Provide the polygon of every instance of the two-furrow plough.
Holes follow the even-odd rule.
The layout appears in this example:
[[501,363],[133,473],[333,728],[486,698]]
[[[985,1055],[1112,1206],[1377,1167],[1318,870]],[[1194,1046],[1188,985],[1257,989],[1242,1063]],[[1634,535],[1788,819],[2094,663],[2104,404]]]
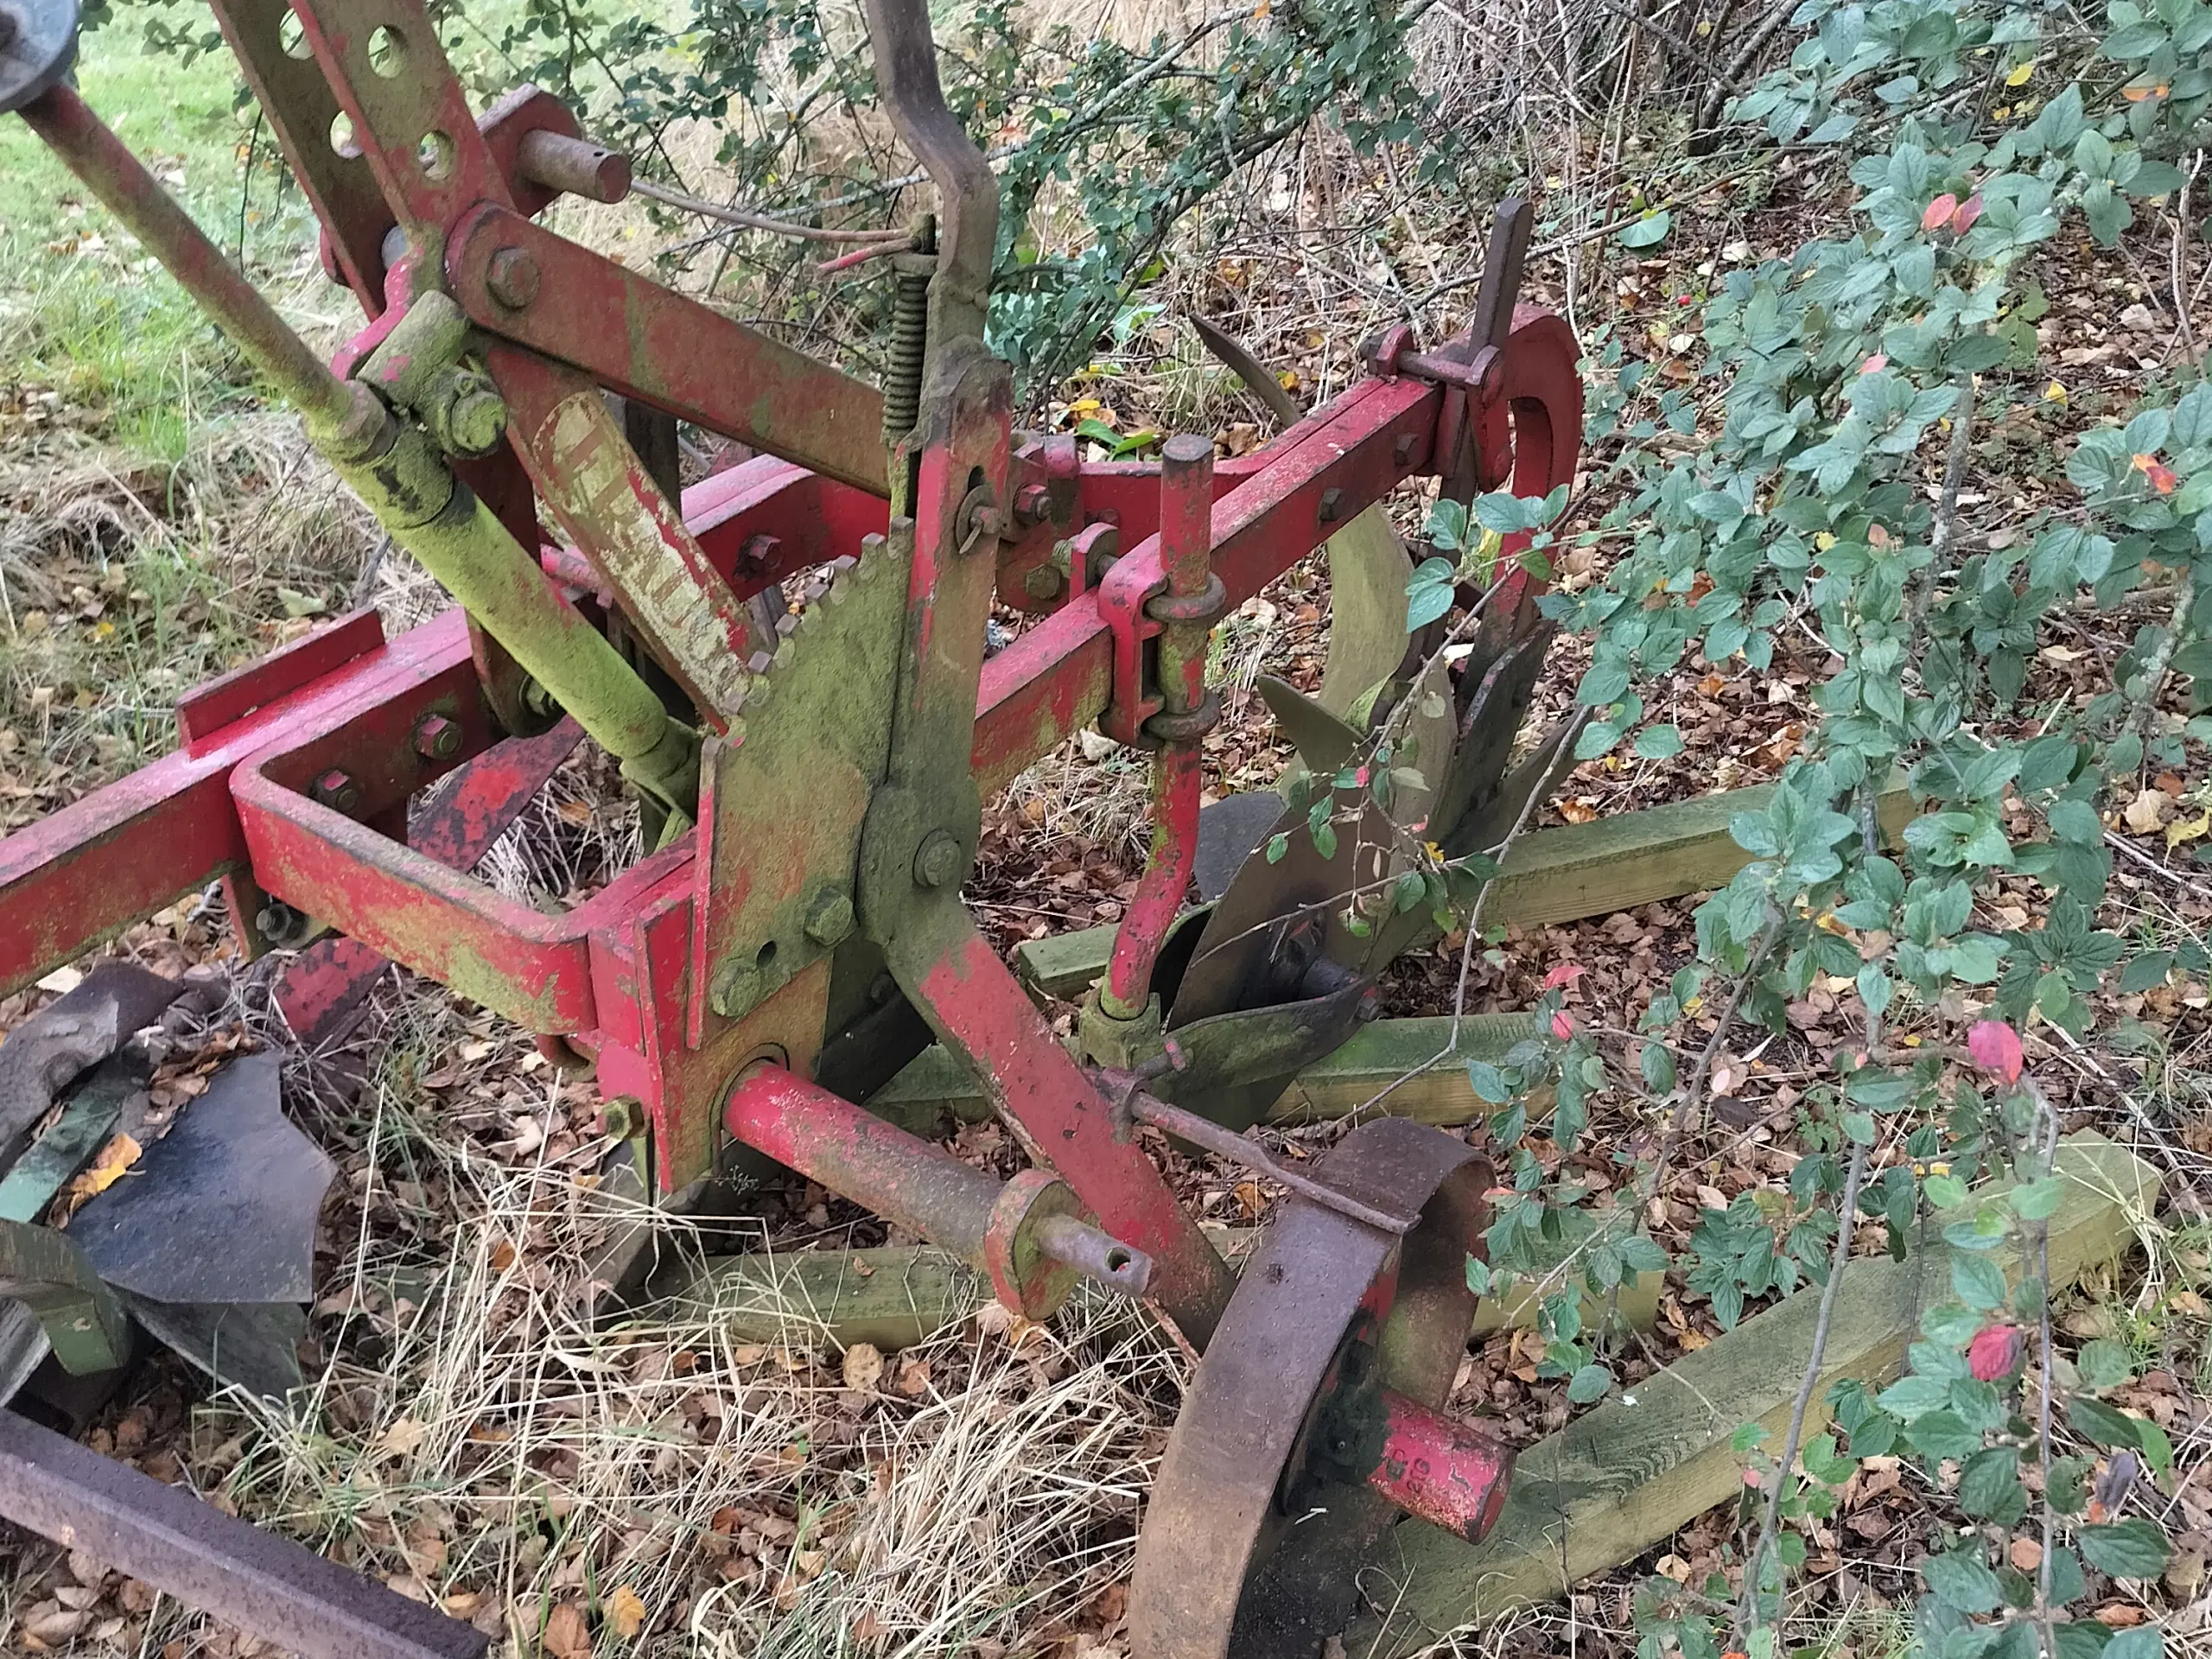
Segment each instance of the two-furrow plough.
[[[1511,1452],[1441,1410],[1466,1346],[1491,1172],[1479,1145],[1389,1116],[1361,1123],[1300,1172],[1238,1274],[1163,1179],[1139,1127],[1228,1153],[1287,1080],[1376,1017],[1378,972],[1431,924],[1389,898],[1411,861],[1496,847],[1562,762],[1560,740],[1521,741],[1548,635],[1526,576],[1496,582],[1449,653],[1406,626],[1403,549],[1337,558],[1330,707],[1269,693],[1322,786],[1414,698],[1419,778],[1352,793],[1341,835],[1268,794],[1208,810],[1217,898],[1194,910],[1202,741],[1220,714],[1205,671],[1213,624],[1411,480],[1539,497],[1572,480],[1581,427],[1574,339],[1557,316],[1516,302],[1529,213],[1501,209],[1468,332],[1424,352],[1403,328],[1369,343],[1370,377],[1247,455],[1179,435],[1155,461],[1088,461],[1073,439],[1016,431],[1010,370],[983,343],[1000,209],[993,171],[945,106],[923,0],[868,0],[884,108],[938,190],[937,213],[894,257],[898,316],[881,389],[807,357],[535,221],[560,194],[621,200],[632,170],[534,87],[473,115],[421,0],[213,0],[215,15],[322,228],[323,265],[367,318],[330,363],[297,338],[70,86],[71,0],[0,0],[0,108],[19,113],[300,413],[314,446],[455,603],[397,638],[362,610],[186,696],[175,752],[0,842],[0,995],[26,987],[188,893],[219,883],[242,952],[284,951],[278,1001],[298,1033],[330,1029],[394,961],[526,1027],[556,1061],[587,1063],[660,1204],[683,1205],[741,1147],[784,1164],[963,1258],[1012,1309],[1044,1319],[1084,1280],[1152,1302],[1202,1354],[1140,1535],[1128,1624],[1138,1656],[1316,1656],[1357,1609],[1363,1562],[1404,1516],[1478,1537],[1503,1503]],[[240,1062],[62,1232],[36,1222],[116,1120],[133,1033],[158,1021],[179,985],[111,961],[0,1043],[0,1389],[29,1402],[118,1366],[136,1325],[232,1377],[281,1387],[310,1281],[312,1220],[331,1166],[276,1109],[274,1064]],[[0,1414],[0,1510],[303,1653],[393,1656],[480,1652],[479,1635],[83,1451],[16,1414]],[[1077,733],[1093,728],[1153,757],[1151,853],[1072,1044],[1063,1039],[963,907],[986,798]],[[580,741],[603,748],[641,804],[648,851],[586,900],[555,915],[505,897],[467,871]],[[960,1058],[1044,1162],[1003,1183],[868,1110],[869,1096],[932,1041]],[[754,457],[683,487],[677,423],[748,447]],[[995,603],[1026,621],[986,659]]]

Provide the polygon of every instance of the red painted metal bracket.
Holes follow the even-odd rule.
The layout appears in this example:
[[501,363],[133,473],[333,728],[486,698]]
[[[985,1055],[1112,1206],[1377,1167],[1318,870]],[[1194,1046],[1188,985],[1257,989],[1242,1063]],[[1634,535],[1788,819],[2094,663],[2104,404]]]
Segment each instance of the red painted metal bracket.
[[479,326],[546,356],[570,364],[623,396],[644,401],[695,424],[810,467],[844,484],[887,497],[889,458],[881,441],[882,397],[875,388],[752,330],[497,205],[486,204],[454,226],[445,265],[454,296]]

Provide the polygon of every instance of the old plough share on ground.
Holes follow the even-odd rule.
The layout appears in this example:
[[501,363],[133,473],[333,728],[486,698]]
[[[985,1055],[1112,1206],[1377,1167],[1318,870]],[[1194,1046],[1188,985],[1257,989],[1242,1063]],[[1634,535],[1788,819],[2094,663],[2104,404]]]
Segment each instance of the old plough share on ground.
[[[923,1236],[1025,1317],[1046,1318],[1081,1279],[1153,1304],[1201,1355],[1139,1537],[1128,1625],[1138,1656],[1313,1656],[1367,1615],[1363,1575],[1407,1516],[1471,1543],[1505,1508],[1513,1450],[1441,1409],[1468,1342],[1492,1171],[1478,1139],[1372,1113],[1298,1169],[1269,1162],[1244,1132],[1355,1039],[1388,1055],[1376,976],[1433,925],[1391,895],[1417,859],[1454,861],[1503,845],[1568,760],[1565,730],[1522,734],[1548,640],[1513,537],[1450,652],[1444,620],[1407,632],[1408,556],[1376,507],[1408,480],[1537,499],[1573,480],[1582,423],[1575,339],[1559,317],[1516,302],[1530,215],[1499,209],[1469,331],[1424,350],[1402,329],[1368,344],[1371,376],[1243,457],[1178,435],[1155,462],[1089,462],[1072,439],[1016,431],[1011,374],[983,340],[1000,202],[991,168],[944,103],[923,0],[868,0],[884,105],[938,198],[896,261],[896,339],[880,390],[810,359],[535,222],[561,194],[619,200],[631,175],[554,97],[529,87],[473,116],[420,0],[215,0],[214,13],[322,226],[323,266],[366,313],[363,327],[326,364],[214,248],[68,83],[77,19],[69,0],[0,0],[0,107],[27,121],[300,412],[315,446],[454,603],[396,639],[365,610],[190,694],[175,753],[0,842],[0,995],[29,986],[186,894],[219,881],[243,951],[280,950],[279,1004],[306,1039],[340,1028],[392,961],[531,1031],[556,1062],[589,1064],[633,1175],[658,1204],[683,1207],[736,1161],[772,1159]],[[353,1656],[478,1653],[484,1637],[63,1439],[147,1332],[235,1384],[276,1394],[296,1381],[315,1216],[333,1166],[280,1110],[276,1056],[238,1061],[64,1231],[40,1224],[53,1198],[106,1140],[144,1072],[132,1041],[189,987],[107,962],[0,1043],[0,1511],[299,1652]],[[1078,731],[1095,728],[1153,757],[1150,857],[1067,1042],[962,906],[986,798]],[[1321,696],[1266,687],[1275,715],[1322,785],[1389,728],[1416,756],[1340,835],[1312,834],[1294,791],[1200,805],[1200,743],[1219,713],[1204,672],[1214,620],[1325,543],[1335,606]],[[568,755],[587,739],[613,756],[643,807],[648,852],[583,903],[554,915],[502,896],[467,871]],[[1039,1166],[1001,1183],[869,1105],[931,1046],[968,1101],[1017,1125]],[[1251,1164],[1287,1193],[1234,1272],[1147,1154],[1146,1129]],[[1637,898],[1710,884],[1732,855],[1703,823]],[[746,446],[753,457],[683,488],[677,423]],[[1629,879],[1618,849],[1556,856],[1592,909]],[[995,603],[1027,621],[986,660]]]

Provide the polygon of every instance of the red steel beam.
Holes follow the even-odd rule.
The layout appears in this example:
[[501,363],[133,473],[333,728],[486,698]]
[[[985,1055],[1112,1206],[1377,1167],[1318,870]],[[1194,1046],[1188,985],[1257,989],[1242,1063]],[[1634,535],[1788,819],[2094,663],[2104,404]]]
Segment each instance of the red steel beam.
[[[454,296],[479,326],[579,369],[617,391],[858,488],[887,498],[889,455],[882,442],[882,394],[865,383],[769,338],[499,206],[486,204],[455,226],[445,261]],[[529,269],[527,284],[493,276],[495,258],[506,272]]]
[[387,681],[427,666],[468,661],[465,622],[457,609],[358,657],[225,728],[219,734],[146,766],[0,840],[0,995],[13,991],[219,875],[247,868],[250,852],[228,790],[227,777],[242,761],[296,723],[331,718],[376,698]]

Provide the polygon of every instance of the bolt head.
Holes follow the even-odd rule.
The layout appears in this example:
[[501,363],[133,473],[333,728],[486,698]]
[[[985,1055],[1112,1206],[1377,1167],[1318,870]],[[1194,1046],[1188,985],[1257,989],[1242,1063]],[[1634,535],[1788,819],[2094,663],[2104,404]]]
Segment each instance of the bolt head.
[[360,785],[344,770],[333,768],[315,779],[313,791],[315,798],[322,804],[341,812],[351,813],[359,806],[362,798]]
[[1340,514],[1343,493],[1341,489],[1333,487],[1325,491],[1319,505],[1319,516],[1320,522],[1327,523],[1335,522]]
[[462,734],[456,723],[442,715],[432,715],[422,721],[416,729],[415,741],[417,753],[425,759],[438,760],[450,759],[459,751]]
[[851,899],[842,890],[828,889],[817,895],[809,906],[804,927],[809,938],[823,948],[833,948],[850,935],[856,921]]
[[1413,434],[1402,434],[1394,444],[1393,455],[1395,464],[1402,466],[1409,463],[1416,446],[1416,439]]
[[759,969],[750,962],[737,958],[717,971],[710,986],[709,1002],[715,1013],[726,1019],[741,1019],[751,1012],[761,999],[764,982]]
[[936,830],[925,839],[917,852],[912,870],[918,885],[930,888],[942,887],[957,880],[967,867],[968,857],[958,839],[947,830]]
[[1021,487],[1015,494],[1014,511],[1016,522],[1022,526],[1031,526],[1041,522],[1050,514],[1050,491],[1048,486],[1040,483],[1033,483]]
[[300,912],[283,901],[271,899],[257,912],[254,920],[255,927],[263,938],[274,944],[281,944],[296,937],[305,919]]
[[1065,584],[1065,579],[1061,571],[1050,563],[1045,563],[1031,567],[1023,578],[1024,590],[1030,597],[1039,600],[1049,600],[1058,596]]
[[510,246],[498,249],[486,265],[486,288],[497,302],[511,309],[526,308],[537,298],[543,276],[536,258],[521,248]]
[[446,418],[446,439],[452,452],[465,458],[482,457],[494,451],[503,437],[508,416],[506,405],[498,392],[487,385],[467,391],[454,399]]

